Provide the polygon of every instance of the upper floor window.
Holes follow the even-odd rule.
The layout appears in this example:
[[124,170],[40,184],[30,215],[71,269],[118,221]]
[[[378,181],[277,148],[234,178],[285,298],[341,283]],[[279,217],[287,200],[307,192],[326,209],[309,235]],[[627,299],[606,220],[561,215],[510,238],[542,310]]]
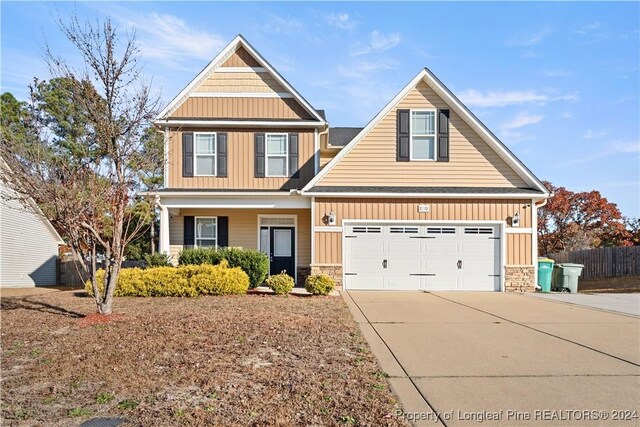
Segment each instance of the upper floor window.
[[436,155],[435,142],[436,130],[435,110],[411,110],[411,132],[410,155],[410,160],[436,160]]
[[195,217],[195,246],[200,247],[217,247],[217,217]]
[[266,177],[285,177],[289,176],[288,171],[288,135],[285,133],[266,133]]
[[194,133],[195,143],[195,154],[194,158],[195,168],[194,168],[196,176],[216,176],[216,133]]

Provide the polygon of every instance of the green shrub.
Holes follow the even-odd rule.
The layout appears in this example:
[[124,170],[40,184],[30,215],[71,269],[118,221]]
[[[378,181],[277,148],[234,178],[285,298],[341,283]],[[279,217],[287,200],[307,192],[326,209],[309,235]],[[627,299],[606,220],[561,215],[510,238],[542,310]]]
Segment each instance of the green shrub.
[[[239,268],[230,268],[227,262],[223,261],[218,265],[193,265],[176,267],[156,267],[143,270],[135,268],[121,270],[114,296],[167,296],[194,297],[200,295],[221,295],[246,293],[249,287],[249,277]],[[105,271],[100,269],[97,273],[98,287],[102,291]],[[93,295],[91,282],[87,281],[85,288],[89,294]]]
[[277,295],[282,295],[287,294],[293,289],[294,285],[294,279],[283,271],[282,273],[276,275],[272,275],[267,278],[266,281],[267,286]]
[[185,249],[180,252],[178,260],[179,265],[198,265],[205,264],[218,265],[223,258],[220,250],[213,248],[191,248],[189,249]]
[[156,252],[155,254],[145,254],[144,259],[148,267],[168,267],[173,265],[170,262],[170,256],[165,253],[160,253]]
[[314,275],[308,276],[305,282],[305,290],[313,295],[327,295],[333,290],[335,286],[335,282],[330,276],[322,274]]
[[249,277],[251,288],[255,288],[264,282],[269,270],[269,263],[267,255],[259,251],[251,249],[245,249],[229,247],[230,248],[200,248],[186,249],[182,251],[179,256],[179,265],[198,265],[205,264],[218,265],[223,260],[227,260],[231,268],[238,267],[242,269]]

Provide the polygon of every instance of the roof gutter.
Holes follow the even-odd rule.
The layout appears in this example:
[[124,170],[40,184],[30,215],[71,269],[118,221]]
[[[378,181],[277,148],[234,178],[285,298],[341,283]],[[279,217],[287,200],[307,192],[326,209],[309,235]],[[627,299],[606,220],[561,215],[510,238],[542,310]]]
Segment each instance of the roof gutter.
[[311,121],[267,121],[257,120],[253,121],[231,120],[180,120],[163,119],[159,120],[155,120],[152,124],[159,126],[207,127],[218,127],[222,126],[227,127],[254,127],[258,126],[286,128],[299,127],[308,127],[319,128],[325,126],[327,122]]
[[488,199],[512,199],[545,200],[546,196],[541,194],[537,195],[518,193],[429,193],[343,193],[331,193],[319,192],[303,191],[301,195],[316,197],[325,197],[329,198],[333,197],[342,198],[427,198],[446,198],[450,199],[461,198]]

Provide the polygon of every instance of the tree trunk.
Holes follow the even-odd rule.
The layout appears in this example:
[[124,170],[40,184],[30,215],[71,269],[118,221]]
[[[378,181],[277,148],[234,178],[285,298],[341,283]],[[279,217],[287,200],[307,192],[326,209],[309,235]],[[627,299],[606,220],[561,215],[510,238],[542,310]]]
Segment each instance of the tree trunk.
[[154,255],[155,253],[155,208],[154,211],[154,217],[151,222],[150,232],[151,236],[151,254]]

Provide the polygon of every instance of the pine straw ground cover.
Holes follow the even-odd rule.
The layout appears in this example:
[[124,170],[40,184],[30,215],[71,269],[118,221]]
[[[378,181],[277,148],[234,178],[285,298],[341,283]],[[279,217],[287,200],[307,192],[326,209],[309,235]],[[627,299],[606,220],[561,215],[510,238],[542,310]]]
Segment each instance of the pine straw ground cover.
[[115,304],[116,317],[106,323],[84,315],[92,312],[92,299],[79,296],[78,292],[66,291],[31,297],[1,298],[2,386],[2,425],[42,425],[75,426],[92,417],[116,416],[125,418],[129,425],[160,426],[186,425],[255,426],[272,425],[406,425],[394,415],[398,405],[379,366],[340,297],[279,297],[254,295],[188,298],[117,298]]

